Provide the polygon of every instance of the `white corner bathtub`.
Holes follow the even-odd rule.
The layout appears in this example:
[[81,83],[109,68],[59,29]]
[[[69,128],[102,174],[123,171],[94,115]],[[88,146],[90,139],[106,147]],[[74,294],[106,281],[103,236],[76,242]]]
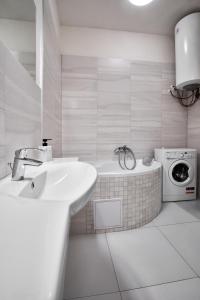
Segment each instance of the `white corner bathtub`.
[[[127,230],[137,228],[150,222],[159,214],[161,207],[161,181],[162,177],[161,166],[160,162],[153,161],[151,166],[147,166],[143,165],[142,160],[138,160],[134,170],[122,170],[117,161],[101,161],[93,162],[93,164],[96,168],[98,173],[98,178],[91,198],[84,210],[72,218],[71,227],[71,232],[74,234],[87,233],[96,233]],[[95,229],[95,219],[94,204],[95,200],[104,202],[108,200],[112,201],[116,199],[121,200],[122,222],[121,226],[114,226],[111,228]],[[111,212],[110,218],[112,218],[112,214]]]
[[119,166],[118,161],[98,161],[95,163],[92,164],[96,167],[98,174],[98,175],[103,176],[134,176],[146,174],[153,171],[161,168],[161,164],[159,162],[155,161],[154,160],[150,166],[144,166],[141,159],[137,160],[135,169],[131,170],[124,170]]

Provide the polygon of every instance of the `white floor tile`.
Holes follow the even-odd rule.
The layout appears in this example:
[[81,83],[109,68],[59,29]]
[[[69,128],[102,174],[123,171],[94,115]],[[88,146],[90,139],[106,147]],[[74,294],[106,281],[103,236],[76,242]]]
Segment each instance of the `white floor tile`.
[[117,282],[105,235],[85,235],[81,236],[75,236],[70,239],[69,248],[67,269],[65,289],[65,299],[77,298],[82,297],[107,293],[118,292],[118,287]]
[[200,277],[200,223],[196,222],[197,223],[188,223],[168,226],[159,227],[164,234],[190,265]]
[[195,277],[192,271],[177,253],[170,244],[156,228],[146,228],[143,229],[107,234],[113,260],[114,264],[120,287],[120,290],[125,290],[148,286],[163,283]]
[[88,297],[73,299],[76,300],[121,300],[121,298],[120,293],[114,293],[112,294],[101,295],[97,296]]
[[185,223],[190,222],[195,222],[200,220],[185,210],[175,203],[165,203],[160,213],[157,218],[154,219],[153,222],[156,226],[168,225],[173,224]]
[[145,288],[132,291],[123,292],[122,295],[122,299],[125,300],[199,300],[200,298],[200,279],[195,278],[195,279],[180,281],[182,282],[176,282],[162,285]]
[[196,200],[194,201],[186,201],[177,203],[177,205],[197,218],[200,219],[200,200]]
[[155,225],[153,221],[153,220],[149,223],[148,223],[141,227],[142,228],[146,228],[155,227]]

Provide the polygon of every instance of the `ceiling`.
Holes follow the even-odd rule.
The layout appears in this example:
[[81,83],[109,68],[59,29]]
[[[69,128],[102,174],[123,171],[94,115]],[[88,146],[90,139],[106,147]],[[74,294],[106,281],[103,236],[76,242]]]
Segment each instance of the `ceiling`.
[[147,6],[141,7],[137,7],[130,4],[128,0],[58,0],[60,19],[62,25],[86,27],[106,29],[117,30],[121,30],[146,33],[157,34],[172,35],[176,23],[184,16],[195,11],[200,11],[200,0],[155,0]]
[[15,20],[30,21],[35,21],[35,7],[34,0],[0,0],[0,18],[11,19]]

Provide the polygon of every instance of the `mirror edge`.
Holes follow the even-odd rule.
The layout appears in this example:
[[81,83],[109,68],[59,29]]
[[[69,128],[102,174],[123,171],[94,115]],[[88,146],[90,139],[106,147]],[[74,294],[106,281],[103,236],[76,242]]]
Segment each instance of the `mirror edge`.
[[36,52],[36,83],[42,90],[43,74],[43,1],[39,0],[34,0],[35,5],[36,9]]

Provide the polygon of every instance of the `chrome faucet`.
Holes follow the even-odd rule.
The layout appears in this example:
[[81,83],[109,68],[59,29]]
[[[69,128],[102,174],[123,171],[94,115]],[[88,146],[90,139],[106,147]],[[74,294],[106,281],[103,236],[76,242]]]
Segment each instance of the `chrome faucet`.
[[114,148],[114,153],[117,154],[122,153],[120,152],[124,153],[123,152],[125,153],[129,151],[133,151],[125,145],[124,146],[118,147],[115,149]]
[[23,148],[15,151],[15,154],[14,161],[12,169],[12,180],[15,181],[19,181],[24,179],[25,167],[26,165],[33,166],[40,166],[43,162],[41,161],[29,158],[26,157],[26,151],[29,150],[34,150],[43,151],[42,149],[36,148]]
[[[118,162],[121,168],[124,169],[129,170],[133,170],[136,166],[136,161],[135,156],[133,152],[130,148],[125,145],[124,146],[118,147],[115,150],[114,148],[114,152],[117,156],[118,154]],[[133,161],[133,166],[129,167],[127,164],[127,161],[128,157],[131,157]],[[123,164],[122,162],[123,159]]]

